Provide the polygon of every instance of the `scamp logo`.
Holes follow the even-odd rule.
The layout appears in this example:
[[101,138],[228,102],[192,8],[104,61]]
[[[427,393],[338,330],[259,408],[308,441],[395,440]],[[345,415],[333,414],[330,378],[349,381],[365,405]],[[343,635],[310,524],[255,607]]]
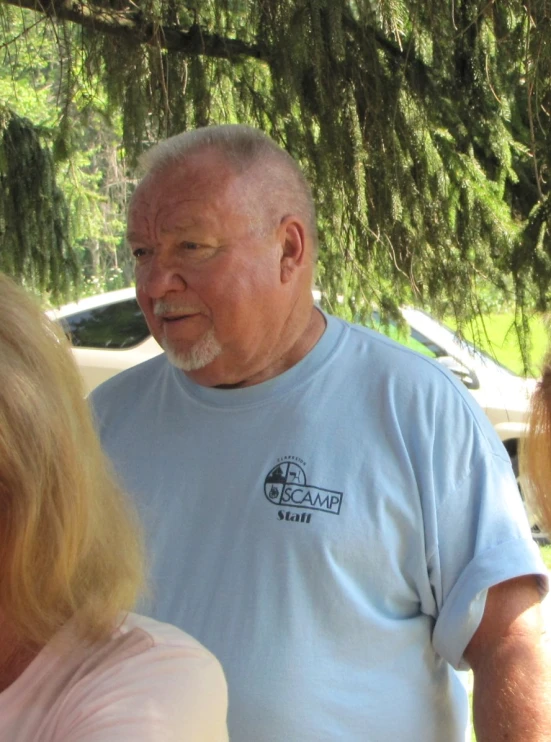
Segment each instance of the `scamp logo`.
[[264,487],[265,496],[273,505],[308,509],[335,514],[339,514],[342,501],[343,493],[326,489],[307,483],[305,473],[301,466],[294,461],[284,460],[272,468],[265,480]]

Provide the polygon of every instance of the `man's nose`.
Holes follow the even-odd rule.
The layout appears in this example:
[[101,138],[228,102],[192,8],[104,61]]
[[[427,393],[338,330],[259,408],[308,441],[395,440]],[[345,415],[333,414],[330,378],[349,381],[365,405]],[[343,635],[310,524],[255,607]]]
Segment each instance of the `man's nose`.
[[171,291],[183,291],[187,288],[187,284],[183,274],[182,266],[178,262],[166,256],[156,255],[151,258],[145,266],[138,266],[136,272],[136,278],[142,290],[146,292],[153,299],[161,298]]

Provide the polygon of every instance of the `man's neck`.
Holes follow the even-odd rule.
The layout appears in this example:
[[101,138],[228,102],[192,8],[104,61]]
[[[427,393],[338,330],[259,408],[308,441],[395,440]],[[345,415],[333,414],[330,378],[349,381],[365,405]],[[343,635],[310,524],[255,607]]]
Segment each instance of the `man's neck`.
[[279,360],[261,371],[237,383],[215,385],[220,389],[237,389],[259,384],[280,375],[298,363],[313,349],[324,333],[326,326],[326,319],[320,310],[313,306],[308,322],[291,347]]

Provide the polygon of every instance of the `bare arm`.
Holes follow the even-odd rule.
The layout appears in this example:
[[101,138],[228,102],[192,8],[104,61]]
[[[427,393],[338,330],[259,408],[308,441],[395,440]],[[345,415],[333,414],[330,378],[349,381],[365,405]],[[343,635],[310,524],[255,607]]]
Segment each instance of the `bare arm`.
[[543,742],[551,739],[551,654],[548,637],[543,634],[544,629],[538,589],[535,577],[529,576],[503,582],[489,590],[483,618],[465,652],[465,657],[473,669],[474,677],[473,708],[474,724],[478,742]]

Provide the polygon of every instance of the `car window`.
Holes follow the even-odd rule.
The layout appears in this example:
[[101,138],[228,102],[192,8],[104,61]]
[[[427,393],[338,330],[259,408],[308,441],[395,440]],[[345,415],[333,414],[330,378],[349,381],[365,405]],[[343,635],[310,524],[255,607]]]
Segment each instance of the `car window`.
[[63,317],[59,321],[74,346],[79,347],[115,349],[121,349],[133,347],[146,339],[150,333],[136,299],[130,299],[79,312]]
[[389,324],[382,323],[379,313],[375,311],[372,314],[373,328],[390,338],[418,352],[431,358],[437,358],[446,355],[443,349],[421,333],[408,326],[406,329],[399,328],[392,320]]

